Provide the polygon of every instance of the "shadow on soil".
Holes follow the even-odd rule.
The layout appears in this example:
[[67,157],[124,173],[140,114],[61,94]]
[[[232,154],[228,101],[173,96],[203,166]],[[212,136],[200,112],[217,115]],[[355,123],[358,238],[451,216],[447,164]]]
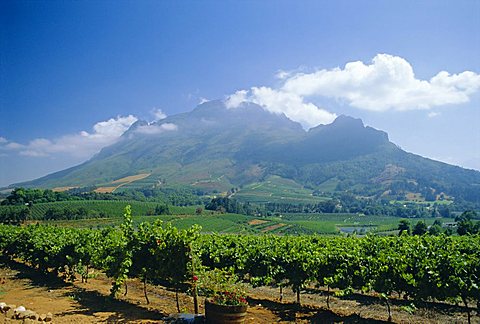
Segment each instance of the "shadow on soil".
[[[278,316],[284,321],[294,322],[297,320],[308,321],[311,323],[372,323],[388,323],[390,322],[368,318],[364,318],[356,314],[346,315],[340,315],[333,312],[333,311],[310,306],[301,306],[291,303],[282,303],[273,301],[266,299],[259,299],[249,298],[249,304],[254,305],[260,304],[264,307],[270,310]],[[302,315],[297,316],[297,312]]]
[[[448,314],[463,313],[468,310],[462,305],[446,304],[448,303],[429,301],[416,301],[409,299],[406,300],[399,297],[396,298],[390,298],[389,301],[391,306],[404,307],[413,304],[420,309],[427,309],[439,313]],[[318,294],[322,295],[326,297],[329,294],[331,298],[336,298],[344,300],[354,300],[360,304],[365,306],[376,305],[382,305],[386,307],[386,303],[378,297],[363,294],[359,293],[354,293],[341,297],[336,297],[335,292],[331,291],[330,294],[326,291],[318,289],[305,289],[305,292],[312,294]]]
[[65,295],[72,298],[83,308],[59,314],[59,316],[70,315],[79,315],[93,316],[98,312],[110,312],[114,314],[107,318],[107,323],[127,323],[133,320],[139,319],[144,320],[158,321],[164,319],[167,315],[157,311],[149,310],[128,302],[111,298],[94,291],[86,290],[82,288],[75,287],[72,292]]
[[16,279],[28,279],[33,287],[43,287],[47,289],[55,289],[68,288],[68,291],[64,293],[65,297],[71,298],[79,304],[79,308],[71,311],[66,312],[59,314],[55,314],[60,318],[67,315],[77,315],[94,316],[95,313],[102,312],[108,312],[115,313],[106,319],[106,323],[127,323],[131,321],[140,319],[150,321],[160,321],[167,316],[159,311],[149,310],[126,301],[117,300],[96,292],[77,287],[70,283],[64,281],[52,273],[44,273],[31,268],[24,264],[13,260],[3,260],[0,260],[0,266],[5,266],[17,271]]

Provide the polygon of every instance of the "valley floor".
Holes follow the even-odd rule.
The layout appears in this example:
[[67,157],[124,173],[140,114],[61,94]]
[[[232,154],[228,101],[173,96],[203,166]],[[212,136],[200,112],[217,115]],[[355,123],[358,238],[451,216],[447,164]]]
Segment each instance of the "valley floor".
[[[77,281],[73,284],[65,282],[59,278],[41,274],[21,263],[11,261],[0,264],[0,301],[9,304],[21,305],[38,313],[52,312],[54,323],[162,323],[167,316],[177,312],[174,292],[158,286],[148,286],[150,303],[146,305],[141,283],[137,280],[129,280],[127,297],[122,295],[118,300],[112,300],[108,297],[111,281],[100,272],[86,283]],[[302,308],[293,304],[295,297],[290,288],[285,289],[283,302],[279,302],[278,289],[266,288],[255,288],[250,293],[248,313],[246,323],[386,323],[387,317],[386,307],[379,299],[371,296],[355,296],[351,298],[340,299],[335,297],[330,298],[330,311],[326,307],[326,294],[320,294],[316,290],[314,294],[302,293]],[[433,304],[426,308],[420,308],[412,315],[401,308],[407,304],[401,301],[394,301],[392,306],[393,322],[398,323],[467,323],[467,318],[461,307],[442,304]],[[192,297],[180,293],[180,307],[182,312],[193,313]],[[473,311],[472,323],[480,323],[480,316]],[[0,313],[0,323],[11,323],[4,315]],[[202,300],[200,299],[200,312],[203,313]]]

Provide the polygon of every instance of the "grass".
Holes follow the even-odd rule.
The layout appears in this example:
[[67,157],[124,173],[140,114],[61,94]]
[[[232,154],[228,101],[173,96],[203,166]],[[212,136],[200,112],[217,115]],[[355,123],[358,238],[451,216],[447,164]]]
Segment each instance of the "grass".
[[[235,214],[223,214],[211,211],[204,211],[199,216],[195,212],[197,206],[182,207],[170,206],[171,215],[146,216],[146,211],[154,209],[158,203],[114,201],[77,201],[73,202],[38,204],[33,207],[34,208],[44,204],[43,208],[55,206],[59,207],[68,205],[70,207],[101,208],[101,210],[109,210],[108,217],[65,221],[49,221],[45,223],[68,227],[99,228],[109,226],[119,226],[122,222],[123,210],[126,204],[132,204],[134,225],[138,225],[142,222],[152,222],[158,219],[167,222],[180,229],[186,229],[197,223],[202,227],[202,232],[207,233],[215,232],[220,233],[245,233],[258,234],[262,233],[287,234],[340,234],[341,232],[366,231],[395,234],[401,218],[386,216],[369,216],[361,214],[326,214],[288,213],[273,217],[257,217]],[[422,219],[411,219],[412,227],[418,220],[424,220],[428,226],[435,222],[435,218],[424,218]],[[453,219],[443,218],[442,222],[452,222]]]
[[340,181],[335,177],[334,178],[330,178],[330,179],[325,181],[318,186],[317,190],[320,192],[333,192],[336,190],[337,186]]
[[[205,212],[201,215],[187,214],[148,216],[134,216],[134,226],[146,221],[152,222],[158,219],[167,222],[180,229],[186,229],[195,224],[201,225],[203,233],[243,233],[258,234],[262,233],[287,234],[338,234],[355,230],[359,232],[363,230],[386,234],[395,234],[400,218],[384,216],[362,216],[355,214],[285,214],[280,217],[259,218],[236,214],[225,214]],[[53,224],[60,226],[86,228],[97,228],[121,225],[122,217],[110,217],[112,218],[88,219],[65,221],[47,221],[44,223]],[[417,221],[423,220],[430,226],[436,219],[428,218],[410,220],[413,226]],[[265,222],[249,224],[252,220],[259,219]],[[443,218],[441,222],[451,222],[453,219]]]
[[338,231],[335,224],[331,222],[312,221],[308,220],[299,220],[295,221],[291,221],[288,223],[297,225],[301,228],[305,229],[321,234],[334,234],[338,232]]
[[328,198],[314,196],[312,195],[313,191],[305,188],[292,180],[279,177],[280,176],[271,176],[264,181],[247,185],[238,192],[233,195],[233,197],[241,201],[246,201],[254,203],[289,203],[293,204],[306,203],[315,203],[326,200]]
[[[152,222],[159,219],[165,222],[170,222],[174,226],[180,229],[186,229],[195,224],[202,226],[202,232],[207,233],[215,232],[222,233],[254,233],[258,232],[247,223],[253,219],[249,216],[233,214],[205,213],[201,215],[197,215],[193,212],[189,214],[163,215],[153,216],[133,216],[134,225],[137,226],[142,222]],[[111,217],[107,218],[86,219],[65,221],[44,221],[43,223],[60,226],[82,228],[98,228],[114,226],[118,226],[123,222],[123,217]]]
[[[364,228],[376,232],[390,232],[396,230],[401,219],[402,218],[387,216],[369,216],[357,214],[285,214],[281,216],[282,222],[293,224],[311,231],[321,234],[338,234],[342,228]],[[427,225],[432,225],[437,218],[420,218],[411,220],[412,225],[421,220],[425,221]],[[454,219],[444,218],[439,218],[440,221],[445,222],[452,222]]]
[[232,233],[250,233],[253,231],[249,229],[248,222],[251,219],[247,216],[234,214],[215,214],[213,215],[199,215],[187,217],[179,218],[172,221],[172,225],[173,225],[181,229],[187,228],[195,224],[202,226],[203,232]]

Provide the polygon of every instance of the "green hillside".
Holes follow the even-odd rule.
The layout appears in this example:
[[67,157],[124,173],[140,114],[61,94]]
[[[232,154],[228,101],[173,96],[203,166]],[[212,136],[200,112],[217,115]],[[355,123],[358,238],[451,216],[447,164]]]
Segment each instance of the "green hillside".
[[313,191],[305,188],[293,180],[282,178],[278,176],[270,176],[265,181],[252,183],[244,186],[237,192],[230,196],[241,201],[246,201],[256,203],[289,203],[293,204],[310,203],[316,203],[328,198],[313,196]]
[[[231,188],[241,188],[235,195],[242,200],[265,202],[278,202],[284,200],[302,202],[312,202],[322,199],[312,196],[313,191],[318,196],[349,192],[359,196],[377,199],[406,200],[411,196],[430,201],[438,200],[441,196],[448,200],[465,201],[480,205],[480,171],[469,170],[424,158],[404,151],[389,141],[386,133],[363,125],[361,120],[341,115],[331,124],[318,126],[306,131],[298,124],[281,115],[271,113],[254,104],[247,104],[235,109],[226,109],[222,101],[210,101],[199,106],[191,112],[174,115],[153,124],[139,121],[132,125],[117,143],[105,148],[90,160],[78,166],[20,185],[43,188],[92,186],[102,190],[116,190],[165,187],[176,185],[189,186],[207,194],[227,193]],[[148,177],[126,183],[116,189],[116,180],[148,173]],[[174,130],[162,132],[144,132],[148,128],[157,127],[167,123],[176,125]]]

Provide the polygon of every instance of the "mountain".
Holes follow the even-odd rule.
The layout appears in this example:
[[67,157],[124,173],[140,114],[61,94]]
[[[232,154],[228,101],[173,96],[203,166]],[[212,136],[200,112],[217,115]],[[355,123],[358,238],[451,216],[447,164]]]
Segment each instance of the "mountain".
[[[429,199],[459,199],[480,202],[480,172],[469,170],[424,158],[404,151],[389,141],[387,133],[363,125],[362,120],[340,115],[332,124],[318,126],[307,131],[284,115],[271,113],[254,104],[244,104],[237,108],[227,109],[222,101],[211,101],[200,105],[190,112],[178,114],[153,123],[138,121],[129,128],[115,144],[105,148],[90,160],[80,165],[22,184],[31,187],[103,186],[114,188],[119,184],[129,187],[180,185],[192,186],[208,192],[226,191],[231,188],[269,181],[274,177],[285,179],[317,193],[341,191],[349,191],[358,195],[396,198],[421,197]],[[123,180],[123,178],[141,174],[138,181]]]

